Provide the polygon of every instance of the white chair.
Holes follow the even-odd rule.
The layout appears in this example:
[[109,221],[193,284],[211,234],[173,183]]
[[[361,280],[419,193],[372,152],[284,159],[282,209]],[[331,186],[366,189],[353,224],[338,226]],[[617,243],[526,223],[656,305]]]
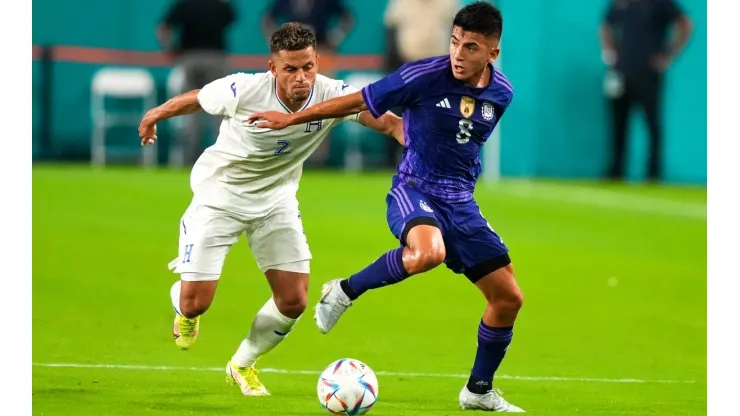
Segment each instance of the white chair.
[[[91,164],[96,165],[106,165],[106,134],[109,127],[125,125],[131,125],[136,132],[144,111],[156,105],[156,95],[154,79],[147,70],[134,68],[104,68],[96,72],[92,80],[91,91],[91,113],[93,124],[93,130],[91,142]],[[122,99],[140,99],[142,103],[142,111],[136,112],[112,112],[106,110],[105,101],[106,97],[112,97]],[[146,166],[154,166],[157,162],[157,145],[150,145],[143,148],[141,155],[141,162]],[[132,139],[135,146],[137,137],[134,132]]]
[[[344,160],[345,169],[349,171],[358,172],[363,170],[364,161],[361,144],[363,133],[362,129],[365,128],[357,123],[345,123],[343,125],[347,132],[346,147],[345,149]],[[382,78],[382,75],[376,73],[362,72],[357,72],[344,77],[344,82],[358,89],[361,89],[370,84]]]
[[[186,117],[173,117],[168,120],[171,130],[170,145],[168,153],[168,162],[171,167],[180,167],[184,166],[185,158],[185,148],[183,144]],[[167,79],[167,97],[168,99],[184,92],[185,84],[185,74],[183,69],[179,66],[175,66],[171,70]]]

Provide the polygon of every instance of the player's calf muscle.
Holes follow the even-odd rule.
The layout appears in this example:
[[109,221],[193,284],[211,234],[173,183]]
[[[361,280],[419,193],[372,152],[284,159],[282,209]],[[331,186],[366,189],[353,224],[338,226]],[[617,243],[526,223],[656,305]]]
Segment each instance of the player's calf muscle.
[[523,304],[523,299],[520,291],[518,295],[514,295],[508,298],[497,300],[493,302],[489,300],[486,309],[484,316],[484,322],[488,325],[494,327],[505,326],[509,326],[513,325]]
[[189,318],[193,318],[201,315],[207,311],[213,301],[218,281],[182,281],[180,300],[180,310],[183,316]]

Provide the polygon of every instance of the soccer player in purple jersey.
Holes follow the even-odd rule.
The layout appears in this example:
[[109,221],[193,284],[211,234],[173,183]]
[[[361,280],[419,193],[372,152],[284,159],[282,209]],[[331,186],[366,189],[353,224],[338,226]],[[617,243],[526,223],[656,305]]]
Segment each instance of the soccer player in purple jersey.
[[505,412],[524,412],[521,408],[508,403],[493,386],[493,377],[504,356],[513,336],[513,326],[523,302],[522,293],[516,281],[507,248],[484,217],[472,195],[481,170],[480,157],[481,148],[512,101],[513,91],[511,84],[492,64],[499,55],[499,42],[503,27],[501,12],[489,3],[477,2],[460,9],[453,21],[449,55],[424,59],[404,65],[395,72],[355,93],[327,101],[296,113],[269,112],[253,114],[249,121],[258,121],[258,126],[279,129],[292,125],[343,116],[368,110],[377,118],[396,105],[405,108],[403,116],[406,145],[403,159],[392,181],[392,187],[386,199],[388,225],[402,246],[386,253],[373,263],[347,279],[330,281],[324,285],[321,299],[315,309],[315,318],[320,331],[327,334],[353,301],[369,290],[397,283],[410,276],[428,271],[444,262],[453,272],[464,275],[481,290],[487,302],[478,330],[477,352],[469,380],[458,395],[461,408]]

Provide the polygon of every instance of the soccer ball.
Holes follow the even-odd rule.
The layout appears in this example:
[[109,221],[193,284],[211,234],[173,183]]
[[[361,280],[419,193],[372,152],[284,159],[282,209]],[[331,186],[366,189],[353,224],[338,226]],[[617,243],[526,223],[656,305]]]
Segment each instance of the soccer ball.
[[377,400],[378,392],[378,382],[375,373],[365,364],[358,360],[346,358],[338,360],[328,365],[321,375],[318,382],[317,391],[320,404],[329,412],[334,414],[361,415],[367,413]]

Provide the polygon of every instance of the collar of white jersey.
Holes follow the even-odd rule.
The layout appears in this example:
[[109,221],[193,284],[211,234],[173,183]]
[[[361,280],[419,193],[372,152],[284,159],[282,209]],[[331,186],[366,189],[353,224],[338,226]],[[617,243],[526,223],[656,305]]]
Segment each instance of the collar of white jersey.
[[[280,104],[288,113],[292,113],[292,111],[282,102],[277,93],[277,80],[275,77],[273,80],[273,91],[275,96],[277,100]],[[312,99],[315,87],[315,81],[311,89],[309,96],[304,105],[299,111],[301,111],[307,108],[307,107],[310,103]]]

